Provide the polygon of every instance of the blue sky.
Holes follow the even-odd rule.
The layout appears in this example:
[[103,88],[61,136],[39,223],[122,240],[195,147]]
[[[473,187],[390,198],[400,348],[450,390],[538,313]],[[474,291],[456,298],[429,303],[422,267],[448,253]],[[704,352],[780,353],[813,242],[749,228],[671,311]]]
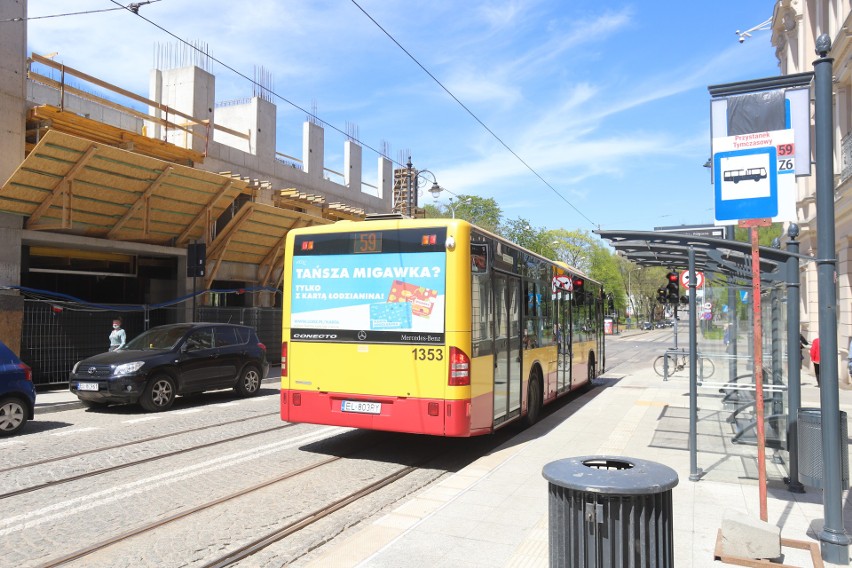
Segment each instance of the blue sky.
[[[774,1],[719,0],[715,2],[576,0],[357,0],[358,4],[557,192],[546,185],[486,130],[377,27],[351,0],[205,0],[161,0],[142,6],[139,13],[184,40],[207,44],[213,57],[251,77],[260,65],[274,77],[273,92],[307,110],[316,106],[317,117],[345,132],[347,123],[356,124],[360,141],[376,150],[387,144],[394,161],[410,154],[416,167],[432,171],[440,184],[453,193],[495,198],[507,219],[526,218],[535,227],[591,230],[595,228],[648,230],[661,225],[694,224],[713,222],[713,193],[708,170],[702,166],[710,154],[708,86],[780,74],[769,31],[758,31],[740,45],[735,34],[771,17]],[[29,51],[44,54],[56,52],[55,60],[145,96],[156,45],[175,44],[176,40],[153,25],[125,11],[36,19],[40,16],[117,7],[108,0],[29,0]],[[278,109],[278,151],[300,157],[304,112],[273,96]],[[253,85],[215,62],[218,101],[250,97]],[[342,171],[344,136],[326,127],[326,167]],[[377,154],[364,148],[365,181],[375,183]],[[434,202],[425,191],[420,203]]]

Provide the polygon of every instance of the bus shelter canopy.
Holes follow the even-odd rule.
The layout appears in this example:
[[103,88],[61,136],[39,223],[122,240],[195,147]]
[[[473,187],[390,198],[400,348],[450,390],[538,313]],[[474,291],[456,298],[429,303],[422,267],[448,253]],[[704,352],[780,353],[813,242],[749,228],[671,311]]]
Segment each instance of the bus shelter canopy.
[[[752,281],[752,244],[730,240],[668,232],[613,230],[599,230],[594,232],[611,243],[618,252],[632,262],[644,266],[658,266],[673,269],[686,270],[688,266],[689,250],[694,249],[695,270],[703,272],[708,280],[723,277],[729,284],[746,285]],[[785,250],[767,247],[759,247],[761,281],[769,286],[786,281],[786,262],[793,255]]]

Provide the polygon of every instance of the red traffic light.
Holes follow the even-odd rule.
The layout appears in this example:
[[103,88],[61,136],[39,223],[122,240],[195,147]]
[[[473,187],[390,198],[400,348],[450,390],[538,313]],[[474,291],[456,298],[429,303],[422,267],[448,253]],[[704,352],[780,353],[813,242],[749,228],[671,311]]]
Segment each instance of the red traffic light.
[[576,291],[582,289],[584,282],[583,278],[575,277],[572,282],[573,284],[573,289]]
[[679,278],[678,274],[674,272],[670,272],[667,274],[667,278],[669,282],[678,282]]

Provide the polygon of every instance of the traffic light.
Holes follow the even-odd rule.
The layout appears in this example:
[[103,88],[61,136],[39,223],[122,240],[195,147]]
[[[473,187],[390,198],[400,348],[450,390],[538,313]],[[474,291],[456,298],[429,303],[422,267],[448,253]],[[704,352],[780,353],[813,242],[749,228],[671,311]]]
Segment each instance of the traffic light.
[[666,301],[671,304],[676,304],[680,301],[679,286],[679,274],[675,272],[669,272],[666,277],[667,279],[667,283],[665,288],[666,292]]
[[658,302],[663,304],[667,303],[667,295],[666,288],[664,287],[660,287],[657,291],[657,300]]
[[573,277],[572,282],[573,293],[579,293],[583,292],[584,283],[584,279],[577,277]]

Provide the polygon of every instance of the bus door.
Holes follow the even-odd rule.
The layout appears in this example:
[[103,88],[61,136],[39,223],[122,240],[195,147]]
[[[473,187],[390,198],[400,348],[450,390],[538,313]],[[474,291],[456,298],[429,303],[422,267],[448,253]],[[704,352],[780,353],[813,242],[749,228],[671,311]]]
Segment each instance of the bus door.
[[494,400],[494,420],[496,424],[520,412],[522,383],[520,353],[521,338],[520,319],[520,279],[500,274],[494,274],[495,325],[496,323],[495,345]]
[[572,356],[571,341],[571,332],[570,301],[568,297],[569,292],[561,291],[558,294],[557,317],[557,326],[558,364],[557,392],[561,392],[570,388],[571,376],[571,360]]

